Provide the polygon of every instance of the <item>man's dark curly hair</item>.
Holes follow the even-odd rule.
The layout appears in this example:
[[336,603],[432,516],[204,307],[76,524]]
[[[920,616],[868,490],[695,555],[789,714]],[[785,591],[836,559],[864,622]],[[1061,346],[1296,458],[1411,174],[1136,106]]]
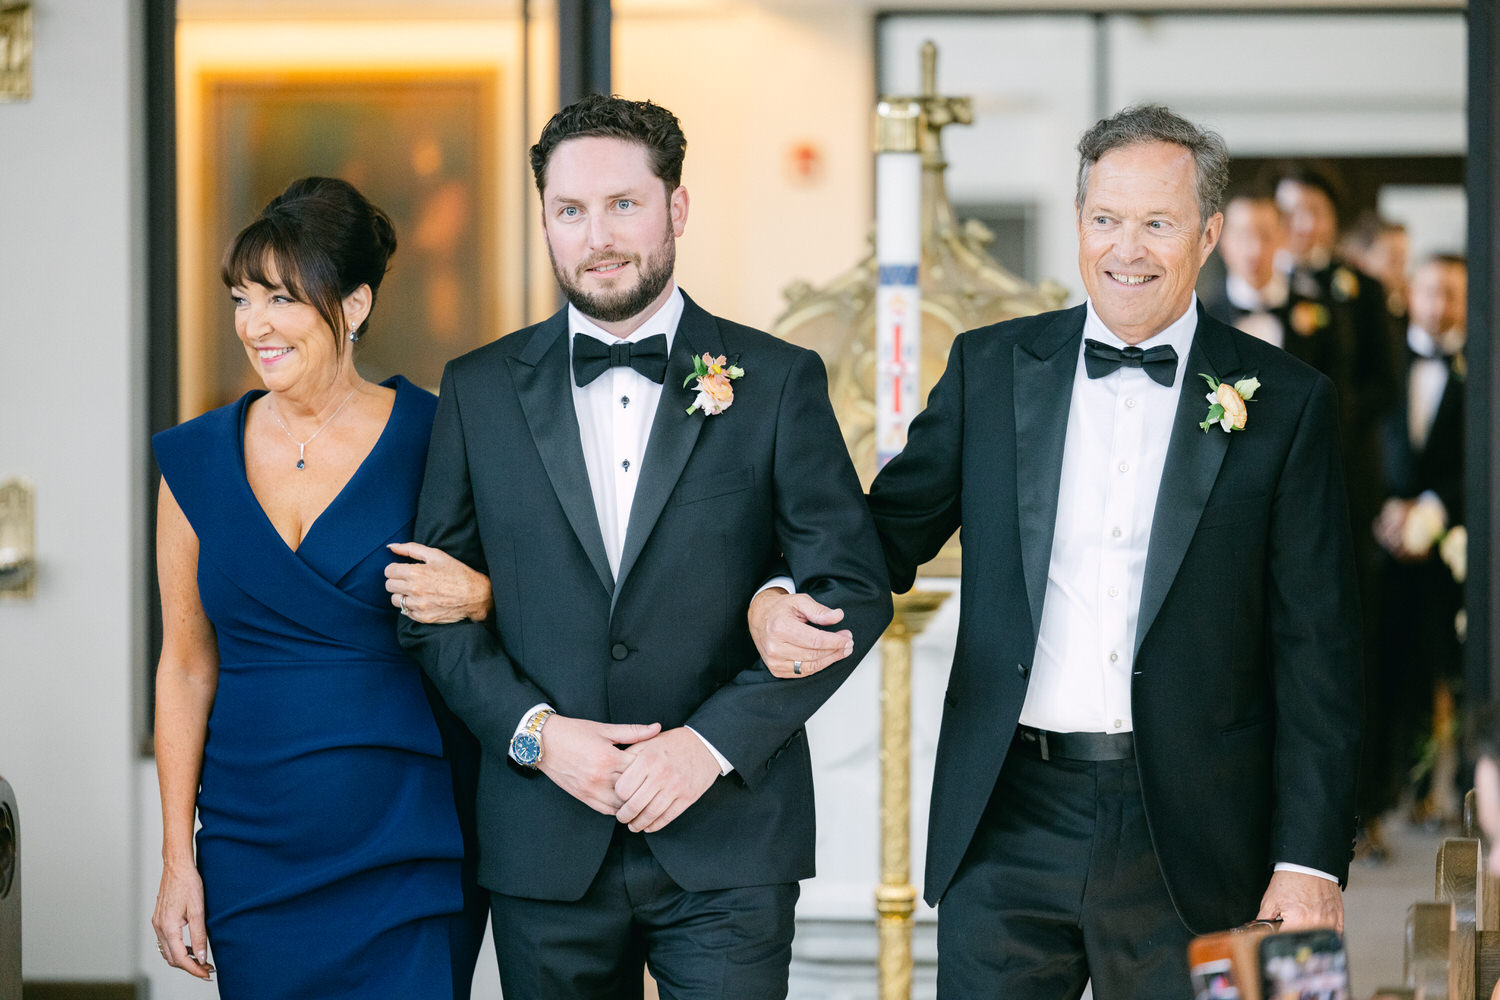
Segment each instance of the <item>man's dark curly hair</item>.
[[676,115],[649,101],[632,101],[616,96],[590,94],[555,114],[544,127],[537,142],[530,150],[530,161],[539,194],[545,190],[547,164],[558,145],[569,139],[594,136],[623,139],[641,144],[648,152],[653,173],[662,180],[669,193],[680,185],[686,141]]

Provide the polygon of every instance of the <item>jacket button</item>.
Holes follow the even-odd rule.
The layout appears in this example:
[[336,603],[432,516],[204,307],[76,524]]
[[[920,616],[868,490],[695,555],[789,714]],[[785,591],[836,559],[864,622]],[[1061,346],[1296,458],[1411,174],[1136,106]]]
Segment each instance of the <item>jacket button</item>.
[[1024,663],[1018,663],[1016,666],[1016,670],[1019,676],[1024,679],[1027,676],[1029,669]]
[[614,660],[619,661],[626,659],[628,657],[630,650],[624,643],[615,643],[611,649],[611,655]]

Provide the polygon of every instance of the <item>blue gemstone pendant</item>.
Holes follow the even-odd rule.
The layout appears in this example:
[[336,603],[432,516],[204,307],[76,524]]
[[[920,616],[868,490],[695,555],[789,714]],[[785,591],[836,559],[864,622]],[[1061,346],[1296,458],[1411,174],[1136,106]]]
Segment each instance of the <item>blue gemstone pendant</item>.
[[299,458],[299,459],[295,467],[299,470],[303,470],[305,467],[305,461]]

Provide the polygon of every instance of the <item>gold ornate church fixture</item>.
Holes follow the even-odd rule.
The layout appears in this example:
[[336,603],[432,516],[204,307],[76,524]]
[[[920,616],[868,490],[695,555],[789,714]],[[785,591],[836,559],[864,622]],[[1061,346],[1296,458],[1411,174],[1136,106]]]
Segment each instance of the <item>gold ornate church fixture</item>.
[[29,100],[32,96],[33,12],[31,2],[7,3],[0,0],[0,102]]
[[913,915],[918,892],[911,882],[910,824],[911,820],[911,696],[912,638],[921,633],[949,596],[947,591],[914,590],[894,597],[894,618],[881,640],[882,672],[881,709],[881,882],[875,889],[878,943],[877,1000],[910,1000],[914,964],[912,947]]
[[[920,152],[920,260],[917,280],[920,348],[916,380],[922,404],[943,370],[954,338],[963,330],[1061,307],[1067,292],[1052,280],[1035,288],[1001,267],[987,252],[995,237],[977,220],[958,222],[947,194],[941,132],[946,125],[972,123],[971,99],[937,94],[935,45],[928,41],[921,49],[923,90],[919,96],[882,96],[877,105],[875,154]],[[910,876],[911,675],[913,638],[923,630],[949,594],[943,591],[916,591],[895,597],[895,619],[882,639],[881,828],[881,883],[875,892],[879,948],[879,1000],[909,1000],[913,973],[912,926],[917,893]],[[830,393],[848,449],[866,488],[877,472],[877,292],[880,270],[873,238],[870,254],[821,290],[799,281],[785,291],[789,307],[773,326],[775,335],[818,351],[829,370]],[[960,568],[956,540],[924,570],[934,576],[957,576]]]
[[[879,99],[887,113],[877,119],[877,140],[901,143],[903,135],[914,138],[922,157],[920,290],[921,294],[921,397],[924,401],[943,370],[953,339],[963,330],[1061,307],[1067,291],[1051,280],[1034,287],[1000,266],[987,252],[995,237],[979,220],[958,221],[949,199],[944,177],[947,166],[941,143],[942,128],[973,122],[970,97],[940,96],[936,91],[936,46],[929,41],[922,46],[923,94],[913,97],[883,96]],[[861,481],[868,487],[875,474],[875,305],[878,271],[873,245],[869,255],[820,289],[798,281],[783,291],[789,306],[771,327],[775,335],[818,351],[828,368],[832,401]],[[910,119],[910,109],[916,109],[915,127],[897,119]],[[957,576],[956,562],[947,575]]]

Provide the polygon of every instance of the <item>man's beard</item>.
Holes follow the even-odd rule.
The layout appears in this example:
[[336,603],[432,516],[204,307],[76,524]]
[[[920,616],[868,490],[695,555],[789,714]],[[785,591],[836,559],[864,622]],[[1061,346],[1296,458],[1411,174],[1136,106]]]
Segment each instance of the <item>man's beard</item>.
[[616,253],[597,255],[583,262],[576,270],[579,274],[605,260],[627,260],[640,274],[633,287],[595,294],[586,291],[559,267],[549,243],[548,250],[555,276],[569,302],[586,316],[598,322],[609,323],[621,322],[639,314],[655,300],[671,281],[675,264],[675,240],[669,226],[661,246],[642,260],[639,256]]

